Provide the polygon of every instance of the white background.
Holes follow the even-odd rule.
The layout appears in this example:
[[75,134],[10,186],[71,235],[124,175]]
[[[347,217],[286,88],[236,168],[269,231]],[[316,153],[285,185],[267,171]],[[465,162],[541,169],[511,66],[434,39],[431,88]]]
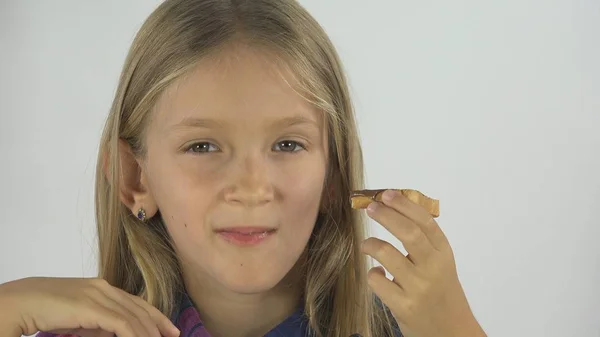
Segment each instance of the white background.
[[[459,273],[474,312],[490,336],[600,336],[600,224],[596,215],[600,205],[600,2],[593,0],[426,1],[340,1],[306,0],[302,2],[329,32],[349,72],[364,147],[369,187],[413,187],[442,200],[440,223],[455,249]],[[93,221],[93,178],[97,144],[102,124],[110,105],[124,57],[135,32],[158,1],[77,1],[0,1],[0,282],[33,275],[60,276],[92,276],[95,272],[95,237]],[[374,234],[400,244],[374,223]]]

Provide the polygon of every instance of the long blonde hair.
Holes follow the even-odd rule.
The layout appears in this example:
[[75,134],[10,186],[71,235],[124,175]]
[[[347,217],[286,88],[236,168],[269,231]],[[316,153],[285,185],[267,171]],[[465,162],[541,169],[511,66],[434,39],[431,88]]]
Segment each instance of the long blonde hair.
[[119,140],[125,140],[136,155],[145,156],[144,132],[154,105],[165,88],[187,72],[197,60],[236,40],[241,40],[274,51],[286,60],[298,79],[305,98],[325,113],[329,132],[329,172],[323,194],[326,211],[321,214],[307,247],[306,282],[304,290],[305,311],[313,331],[320,337],[346,337],[353,333],[376,337],[391,336],[390,318],[380,307],[367,285],[366,276],[369,261],[358,249],[365,236],[365,222],[361,214],[351,209],[348,200],[350,191],[363,187],[362,155],[352,106],[343,69],[334,47],[322,28],[295,0],[166,0],[150,15],[137,34],[126,59],[117,90],[101,139],[96,177],[96,216],[99,241],[99,277],[132,294],[140,295],[168,316],[173,312],[177,294],[184,290],[180,269],[170,238],[160,217],[153,217],[146,225],[139,222],[119,199]]

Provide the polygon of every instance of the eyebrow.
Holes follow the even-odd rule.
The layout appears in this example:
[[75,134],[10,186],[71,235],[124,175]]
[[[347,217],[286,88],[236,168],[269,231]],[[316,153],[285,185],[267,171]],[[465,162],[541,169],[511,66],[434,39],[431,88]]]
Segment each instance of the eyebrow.
[[178,123],[173,126],[174,129],[187,128],[219,128],[223,126],[222,123],[212,119],[208,119],[191,117],[185,117]]
[[320,129],[320,126],[318,122],[312,119],[302,116],[291,116],[293,117],[288,117],[280,119],[272,123],[272,127],[290,127],[298,125],[306,125],[311,126],[317,129]]
[[[193,117],[184,117],[180,122],[173,126],[174,129],[187,128],[223,128],[226,124],[214,119],[199,118]],[[293,116],[289,117],[278,119],[271,123],[270,127],[275,128],[290,127],[298,125],[305,125],[313,127],[319,130],[320,126],[318,122],[312,119],[308,118],[304,116]]]

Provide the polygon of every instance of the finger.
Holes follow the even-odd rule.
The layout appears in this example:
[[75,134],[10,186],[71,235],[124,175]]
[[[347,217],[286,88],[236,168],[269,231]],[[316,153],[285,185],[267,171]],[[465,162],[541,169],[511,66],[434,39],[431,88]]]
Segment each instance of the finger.
[[56,335],[73,335],[83,337],[113,337],[115,333],[111,332],[105,331],[101,329],[84,329],[81,328],[77,329],[70,329],[54,330],[49,332]]
[[110,289],[106,289],[106,293],[111,299],[120,304],[132,315],[136,317],[147,332],[148,336],[155,337],[161,337],[158,327],[158,322],[156,322],[146,310],[135,302],[134,302],[132,298],[134,296],[122,290],[117,288],[111,287]]
[[178,337],[180,333],[179,329],[160,311],[141,298],[130,294],[121,289],[112,286],[106,282],[102,281],[96,286],[107,296],[124,306],[139,319],[144,327],[149,330],[150,336],[160,337],[161,335],[171,337]]
[[146,328],[139,317],[138,317],[119,302],[119,300],[115,300],[109,295],[110,291],[105,291],[99,287],[97,293],[93,293],[90,297],[98,306],[105,308],[111,312],[113,317],[113,322],[117,324],[117,328],[124,330],[132,330],[136,336],[139,336],[151,334],[151,330]]
[[375,267],[374,267],[370,270],[373,270],[373,272],[378,272],[385,276],[386,276],[386,272],[384,267],[382,266],[377,266]]
[[105,336],[104,332],[108,332],[113,335],[115,334],[120,337],[137,337],[144,333],[144,329],[139,326],[137,328],[134,322],[118,312],[114,311],[102,304],[92,299],[93,304],[85,309],[86,312],[82,315],[80,325],[82,329],[73,330],[82,332],[81,336],[92,337]]
[[370,287],[380,300],[391,310],[393,315],[396,316],[397,310],[395,309],[399,306],[399,302],[405,298],[405,293],[402,287],[388,279],[378,271],[376,267],[369,270],[367,274],[367,280]]
[[393,235],[400,240],[416,264],[425,262],[435,250],[420,227],[413,221],[393,208],[377,202],[372,202],[367,208],[368,215],[383,226]]
[[382,196],[382,202],[415,222],[421,229],[436,250],[442,250],[449,243],[446,237],[436,221],[426,209],[419,205],[409,200],[407,197],[396,191],[390,190],[386,190]]
[[48,331],[50,333],[56,335],[71,335],[83,337],[113,337],[116,335],[127,337],[132,336],[136,336],[135,332],[131,330],[131,326],[125,326],[125,324],[118,323],[123,320],[119,315],[108,309],[94,302],[93,301],[93,306],[87,309],[87,314],[80,314],[83,318],[78,321],[79,328],[63,329],[59,329]]
[[163,313],[140,297],[130,295],[133,301],[145,309],[152,318],[157,325],[158,328],[162,335],[165,336],[178,337],[180,334],[180,330],[172,323],[170,319],[163,314]]
[[[410,287],[416,282],[415,267],[408,261],[404,255],[388,242],[372,237],[370,237],[363,242],[361,249],[364,253],[372,257],[380,263],[394,278],[394,282],[403,288]],[[385,271],[383,275],[385,276]]]

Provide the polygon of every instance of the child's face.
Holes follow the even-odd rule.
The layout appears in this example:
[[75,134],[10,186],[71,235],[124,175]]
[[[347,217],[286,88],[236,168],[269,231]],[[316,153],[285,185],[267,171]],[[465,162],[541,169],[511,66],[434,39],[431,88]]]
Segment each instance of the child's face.
[[[324,116],[298,95],[276,71],[273,60],[266,54],[240,47],[222,53],[220,59],[203,59],[193,72],[170,88],[158,103],[147,133],[148,153],[144,167],[144,178],[173,239],[187,277],[223,286],[230,290],[244,293],[265,291],[274,287],[291,269],[302,253],[312,232],[319,209],[327,164],[327,137]],[[219,231],[239,227],[258,227],[272,229],[267,236],[224,233]],[[287,75],[286,80],[293,84],[292,78]]]

